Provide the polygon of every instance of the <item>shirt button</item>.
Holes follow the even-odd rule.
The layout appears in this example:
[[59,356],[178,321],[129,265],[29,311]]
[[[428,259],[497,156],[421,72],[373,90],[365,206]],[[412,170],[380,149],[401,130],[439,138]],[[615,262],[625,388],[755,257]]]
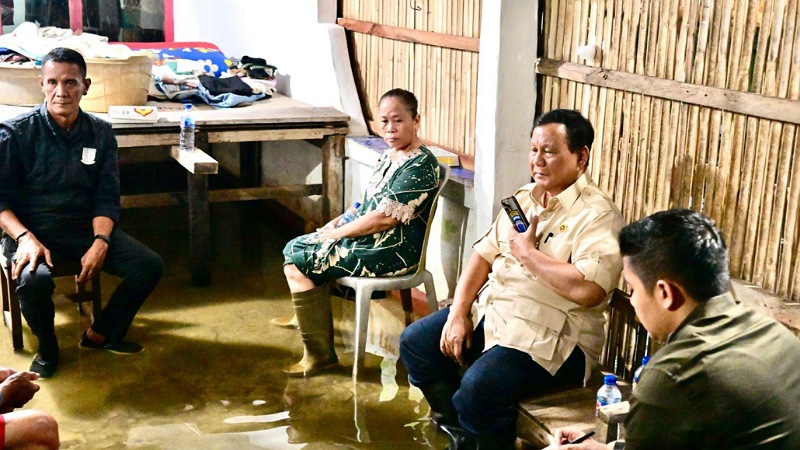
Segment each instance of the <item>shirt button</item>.
[[503,266],[507,269],[510,269],[511,265],[510,267],[510,264],[507,263]]
[[593,258],[599,258],[600,255],[598,251],[594,251],[589,255]]

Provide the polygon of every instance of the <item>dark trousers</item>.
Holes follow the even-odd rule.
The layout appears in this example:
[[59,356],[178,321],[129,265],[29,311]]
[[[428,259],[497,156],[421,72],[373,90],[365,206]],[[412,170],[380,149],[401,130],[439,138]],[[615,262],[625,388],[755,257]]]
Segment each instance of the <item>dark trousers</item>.
[[[112,239],[101,271],[121,277],[122,281],[114,291],[99,317],[96,317],[91,329],[107,338],[109,342],[119,342],[123,340],[136,314],[146,299],[159,282],[163,272],[163,262],[160,256],[143,244],[120,230],[116,230],[110,235]],[[39,341],[38,352],[45,361],[57,361],[59,353],[54,327],[55,308],[52,299],[55,286],[53,281],[51,268],[42,261],[32,273],[28,267],[24,267],[17,282],[17,291],[20,301],[21,311],[31,329]],[[65,237],[49,247],[55,267],[61,261],[79,261],[94,241],[85,238],[73,239]],[[16,250],[16,245],[6,237],[4,248],[12,257]]]
[[565,363],[554,376],[540,366],[526,353],[497,345],[482,353],[485,341],[482,320],[473,334],[472,347],[465,353],[465,363],[469,366],[465,371],[453,360],[443,355],[440,349],[440,338],[449,312],[449,308],[434,313],[409,325],[402,334],[400,340],[400,357],[409,375],[410,383],[425,392],[427,387],[443,383],[450,384],[453,393],[452,402],[461,425],[466,431],[476,436],[492,434],[499,436],[514,436],[517,416],[516,406],[520,400],[560,385],[571,384],[578,386],[582,384],[585,367],[585,356],[577,346]]

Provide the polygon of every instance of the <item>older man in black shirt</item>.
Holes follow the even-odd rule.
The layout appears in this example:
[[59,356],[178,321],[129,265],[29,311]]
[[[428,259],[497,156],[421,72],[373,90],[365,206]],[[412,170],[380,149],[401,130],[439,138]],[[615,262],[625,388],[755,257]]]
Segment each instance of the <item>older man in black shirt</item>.
[[163,262],[155,252],[116,228],[120,210],[119,175],[116,140],[109,124],[80,110],[79,103],[91,84],[83,57],[73,50],[57,48],[43,58],[40,80],[45,96],[45,104],[0,125],[0,226],[3,231],[2,252],[13,261],[12,277],[17,280],[22,313],[39,341],[38,351],[30,368],[42,377],[53,376],[59,359],[58,345],[54,331],[54,317],[52,267],[64,261],[79,260],[82,268],[77,281],[84,284],[102,270],[121,277],[122,281],[99,316],[81,339],[81,347],[105,349],[117,353],[135,353],[142,350],[141,345],[123,340],[136,313],[157,284],[163,271]]

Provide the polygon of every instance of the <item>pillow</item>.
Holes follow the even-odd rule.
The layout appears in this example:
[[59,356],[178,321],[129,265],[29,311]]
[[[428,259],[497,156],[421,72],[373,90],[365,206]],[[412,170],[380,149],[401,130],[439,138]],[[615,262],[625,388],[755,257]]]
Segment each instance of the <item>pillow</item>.
[[183,59],[201,62],[206,72],[217,77],[226,72],[233,63],[213,44],[201,42],[167,42],[163,43],[124,43],[134,50],[139,50],[147,53],[151,55],[155,58],[154,65],[161,65],[165,62]]

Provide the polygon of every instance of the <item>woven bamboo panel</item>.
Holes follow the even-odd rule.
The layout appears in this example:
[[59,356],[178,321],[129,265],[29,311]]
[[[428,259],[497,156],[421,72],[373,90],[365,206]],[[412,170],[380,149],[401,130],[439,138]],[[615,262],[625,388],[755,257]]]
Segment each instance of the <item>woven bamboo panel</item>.
[[[393,88],[403,88],[412,91],[419,99],[421,116],[420,137],[446,147],[474,156],[474,143],[478,58],[478,53],[383,38],[361,33],[350,33],[353,45],[351,58],[357,61],[356,78],[365,108],[365,117],[368,121],[376,119],[378,100],[383,93]],[[342,18],[359,20],[378,24],[466,37],[479,37],[481,0],[342,0],[341,12]]]
[[[650,95],[626,91],[624,86],[614,89],[544,76],[540,85],[543,110],[574,107],[588,117],[597,129],[590,170],[602,188],[611,194],[629,222],[670,207],[688,207],[711,216],[722,229],[730,248],[732,276],[750,281],[795,302],[800,301],[800,268],[798,243],[800,238],[800,147],[796,123],[766,119],[755,113],[748,115],[672,100],[661,94]],[[704,86],[747,92],[769,97],[800,100],[800,11],[797,0],[547,0],[543,9],[543,57],[697,85],[697,96],[702,96]],[[579,56],[577,49],[584,45],[594,46],[597,54],[589,61]],[[789,106],[800,108],[800,101]]]

